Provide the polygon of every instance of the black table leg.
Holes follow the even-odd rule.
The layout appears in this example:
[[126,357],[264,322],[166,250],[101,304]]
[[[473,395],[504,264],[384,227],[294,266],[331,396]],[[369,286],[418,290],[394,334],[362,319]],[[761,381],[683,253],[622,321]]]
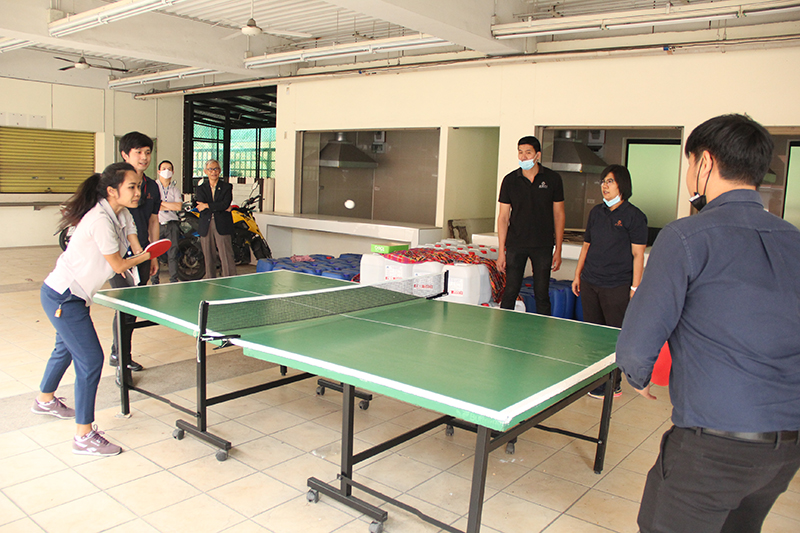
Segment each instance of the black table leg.
[[488,464],[489,446],[491,431],[487,428],[483,426],[477,426],[477,433],[470,499],[468,521],[466,533],[478,533],[481,525],[482,509],[485,490],[486,476]]
[[131,324],[123,319],[124,313],[118,311],[115,315],[115,325],[118,342],[118,364],[116,372],[119,379],[121,415],[126,416],[130,416],[130,387],[132,383],[131,371],[128,366],[132,359],[130,353],[131,351],[129,330],[133,329]]
[[603,470],[612,410],[616,379],[621,370],[616,369],[609,374],[609,378],[606,382],[601,419],[598,437],[594,467],[594,472],[599,475]]

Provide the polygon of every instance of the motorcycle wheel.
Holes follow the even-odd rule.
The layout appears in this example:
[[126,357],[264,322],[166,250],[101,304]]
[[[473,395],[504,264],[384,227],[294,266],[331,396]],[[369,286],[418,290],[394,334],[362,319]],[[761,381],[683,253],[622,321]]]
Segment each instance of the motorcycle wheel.
[[269,247],[263,239],[257,237],[253,239],[251,244],[253,252],[257,260],[258,259],[268,259],[272,257],[271,251]]
[[73,226],[68,226],[62,230],[59,234],[59,245],[63,251],[65,251],[73,233],[76,228]]
[[232,247],[234,256],[234,260],[237,265],[249,264],[251,259],[250,247],[244,232],[238,226],[232,236]]
[[189,281],[201,279],[205,274],[205,264],[204,257],[200,243],[197,238],[188,238],[179,241],[178,277],[182,281]]
[[251,257],[249,245],[245,242],[237,246],[235,244],[233,248],[234,252],[234,259],[236,264],[239,265],[250,264]]

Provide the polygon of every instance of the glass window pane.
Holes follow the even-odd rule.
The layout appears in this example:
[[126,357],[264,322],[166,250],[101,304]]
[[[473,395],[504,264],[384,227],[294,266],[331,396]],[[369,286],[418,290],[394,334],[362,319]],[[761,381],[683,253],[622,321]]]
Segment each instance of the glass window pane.
[[800,229],[800,144],[791,143],[789,151],[788,167],[786,185],[786,197],[784,211],[784,219],[790,222]]

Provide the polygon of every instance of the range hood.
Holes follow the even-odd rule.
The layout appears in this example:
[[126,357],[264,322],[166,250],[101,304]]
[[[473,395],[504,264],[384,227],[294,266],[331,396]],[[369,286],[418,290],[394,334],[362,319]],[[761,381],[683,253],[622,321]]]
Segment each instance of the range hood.
[[578,141],[574,140],[571,131],[565,131],[560,138],[554,138],[552,163],[548,165],[552,170],[563,172],[570,172],[600,174],[607,165],[604,161],[593,152],[590,148]]
[[320,151],[319,162],[319,167],[340,168],[376,168],[378,165],[371,157],[346,140],[345,134],[342,132],[336,133],[336,139],[327,143],[325,147]]

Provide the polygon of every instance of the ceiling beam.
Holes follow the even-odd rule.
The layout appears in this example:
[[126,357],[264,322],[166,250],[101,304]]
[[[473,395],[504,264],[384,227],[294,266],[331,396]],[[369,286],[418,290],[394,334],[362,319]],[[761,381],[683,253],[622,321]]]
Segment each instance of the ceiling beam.
[[[48,28],[50,0],[0,0],[0,36],[28,40],[46,46],[72,49],[79,53],[113,55],[140,60],[144,63],[151,62],[209,69],[254,78],[254,73],[244,67],[243,62],[247,46],[247,38],[223,39],[232,34],[231,30],[157,12],[145,13],[122,21],[114,22],[59,38],[50,36]],[[274,46],[289,42],[276,36],[263,35],[251,40],[251,45],[259,47]]]
[[329,3],[417,31],[438,37],[455,44],[490,56],[518,54],[522,51],[519,43],[497,41],[492,35],[491,30],[494,14],[494,0],[325,0]]

